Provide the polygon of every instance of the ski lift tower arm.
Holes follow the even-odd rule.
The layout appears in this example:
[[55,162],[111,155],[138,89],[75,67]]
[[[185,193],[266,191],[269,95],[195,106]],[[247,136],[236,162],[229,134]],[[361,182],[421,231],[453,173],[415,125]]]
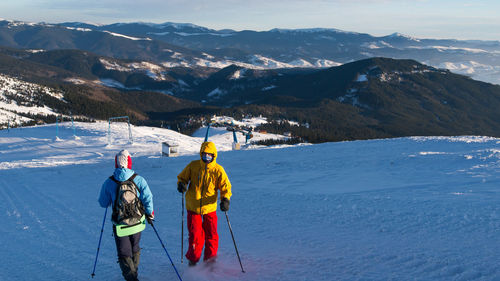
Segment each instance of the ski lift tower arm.
[[238,143],[238,141],[236,133],[236,130],[233,126],[233,131],[232,129],[233,133],[233,137],[234,143]]

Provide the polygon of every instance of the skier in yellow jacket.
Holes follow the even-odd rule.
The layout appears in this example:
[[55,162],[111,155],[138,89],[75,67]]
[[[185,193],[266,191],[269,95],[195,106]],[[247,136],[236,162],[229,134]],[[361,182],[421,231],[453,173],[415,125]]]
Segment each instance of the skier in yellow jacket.
[[218,246],[217,221],[217,215],[216,215],[218,191],[220,191],[220,209],[225,212],[228,211],[231,194],[231,184],[223,167],[216,163],[217,151],[214,143],[210,142],[204,142],[201,147],[200,152],[201,159],[190,162],[178,176],[178,191],[182,193],[186,192],[185,198],[187,213],[187,224],[189,235],[189,245],[186,257],[189,261],[190,266],[195,265],[200,259],[204,245],[205,246],[204,257],[204,262],[209,262],[214,261],[217,254]]

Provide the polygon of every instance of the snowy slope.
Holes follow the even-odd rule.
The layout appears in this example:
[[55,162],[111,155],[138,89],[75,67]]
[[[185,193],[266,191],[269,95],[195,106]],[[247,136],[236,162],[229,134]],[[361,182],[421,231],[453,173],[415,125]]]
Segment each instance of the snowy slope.
[[5,124],[10,123],[10,125],[21,125],[30,121],[32,121],[32,119],[19,115],[18,113],[47,115],[57,115],[57,113],[52,109],[46,106],[39,106],[37,102],[40,96],[47,95],[55,98],[64,101],[62,93],[50,88],[31,83],[25,82],[15,78],[6,75],[0,74],[0,124],[5,123]]
[[[238,247],[246,273],[241,273],[224,214],[219,212],[220,255],[213,272],[201,264],[191,269],[180,263],[181,196],[176,190],[176,176],[189,161],[196,159],[202,137],[189,137],[164,129],[133,126],[133,144],[129,144],[127,128],[118,124],[113,129],[113,145],[107,145],[107,123],[76,123],[76,133],[80,139],[74,139],[71,123],[64,123],[59,132],[59,141],[54,141],[55,125],[49,125],[0,131],[0,195],[3,199],[0,209],[4,223],[0,231],[2,242],[0,280],[90,280],[104,212],[98,205],[97,198],[101,183],[113,172],[113,156],[119,149],[126,148],[133,154],[133,168],[146,178],[154,195],[157,229],[184,280],[500,280],[500,272],[497,265],[500,259],[498,230],[500,226],[500,140],[486,137],[422,137],[279,147],[272,149],[260,147],[247,147],[240,151],[231,151],[232,133],[215,130],[210,137],[221,151],[218,161],[226,170],[233,185],[233,194],[229,215]],[[175,272],[152,229],[148,226],[143,235],[140,280],[176,280]],[[94,280],[121,280],[108,214]],[[159,158],[161,141],[178,142],[182,156],[174,158]]]

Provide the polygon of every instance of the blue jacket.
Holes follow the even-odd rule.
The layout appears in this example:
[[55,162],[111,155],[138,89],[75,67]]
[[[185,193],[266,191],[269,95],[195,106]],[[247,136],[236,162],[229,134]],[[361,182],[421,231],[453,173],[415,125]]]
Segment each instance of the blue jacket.
[[[137,185],[139,192],[139,198],[142,202],[148,215],[153,213],[153,196],[147,183],[145,179],[137,174],[133,181]],[[115,200],[117,184],[112,180],[108,178],[103,184],[101,188],[100,195],[98,201],[101,207],[105,208],[113,204]],[[116,180],[120,181],[124,181],[128,179],[135,173],[133,170],[125,168],[116,168],[113,175]]]

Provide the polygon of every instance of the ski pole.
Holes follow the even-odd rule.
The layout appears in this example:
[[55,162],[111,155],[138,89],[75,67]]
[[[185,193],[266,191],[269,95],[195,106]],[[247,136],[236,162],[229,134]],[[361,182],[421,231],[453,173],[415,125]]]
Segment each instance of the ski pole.
[[184,222],[184,191],[181,196],[182,202],[182,214],[181,231],[181,265],[183,262],[183,251],[184,253],[183,246],[183,240],[184,226],[183,228]]
[[238,248],[237,248],[232,229],[228,216],[226,211],[224,212],[226,217],[229,228],[232,238],[233,242],[236,252],[241,268],[243,273],[246,273],[245,272],[243,268],[241,260],[239,255]]
[[157,231],[153,223],[154,222],[150,222],[150,223],[158,238],[169,259],[180,281],[182,281],[182,280],[168,252],[166,248]]
[[103,220],[100,236],[98,244],[96,256],[94,265],[92,274],[91,275],[93,279],[95,275],[95,270],[97,262],[99,252],[100,248],[101,241],[103,233],[104,225],[105,225],[105,221],[107,213],[107,208],[108,210],[107,206],[106,208]]

